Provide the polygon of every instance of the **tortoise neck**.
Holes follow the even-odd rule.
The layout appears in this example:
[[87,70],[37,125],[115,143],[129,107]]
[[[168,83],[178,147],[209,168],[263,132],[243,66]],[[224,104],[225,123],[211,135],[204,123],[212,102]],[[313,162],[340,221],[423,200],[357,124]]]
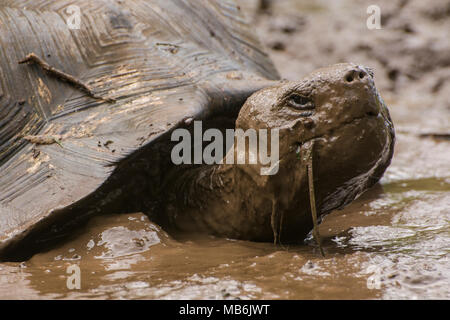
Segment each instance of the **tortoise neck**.
[[213,165],[203,165],[193,169],[183,170],[182,172],[174,173],[175,178],[167,195],[165,209],[165,214],[168,218],[168,223],[173,227],[179,230],[196,232],[201,231],[208,233],[212,230],[217,229],[217,211],[226,212],[227,197],[232,198],[236,198],[235,180],[236,170],[233,166],[225,165],[215,164]]
[[214,164],[212,165],[203,165],[193,169],[186,169],[173,175],[175,179],[170,184],[171,191],[167,193],[164,215],[169,218],[168,224],[177,230],[192,233],[203,233],[237,239],[272,240],[273,228],[271,221],[273,214],[273,191],[267,181],[263,182],[259,176],[255,177],[254,173],[244,169],[247,165],[229,164]]
[[[194,166],[190,165],[176,168],[165,179],[167,188],[162,188],[165,199],[164,212],[163,216],[167,219],[166,223],[179,230],[194,232],[202,231],[207,233],[237,238],[241,238],[244,233],[247,237],[252,231],[246,230],[256,222],[251,219],[257,219],[257,215],[249,216],[241,213],[243,200],[249,192],[256,194],[259,187],[249,172],[245,172],[241,165],[227,164],[226,155],[221,164],[198,165]],[[255,92],[271,86],[277,85],[279,82],[256,77],[243,75],[241,78],[231,79],[225,76],[223,78],[217,77],[213,80],[201,85],[205,90],[210,100],[211,110],[209,115],[204,117],[209,120],[203,122],[203,129],[210,128],[219,129],[224,133],[226,129],[235,128],[236,120],[241,108],[249,97]],[[195,133],[195,120],[190,129]],[[226,124],[225,117],[232,122]],[[248,200],[248,205],[252,206],[252,201]]]

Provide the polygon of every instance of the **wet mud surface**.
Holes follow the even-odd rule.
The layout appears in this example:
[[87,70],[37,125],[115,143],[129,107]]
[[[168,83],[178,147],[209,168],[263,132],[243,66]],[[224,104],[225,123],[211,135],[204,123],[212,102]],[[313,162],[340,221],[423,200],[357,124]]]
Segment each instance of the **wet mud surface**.
[[[377,1],[382,13],[382,30],[367,30],[366,23],[368,2],[340,1],[307,1],[279,0],[265,12],[258,12],[250,0],[247,5],[252,10],[255,26],[282,76],[292,81],[321,66],[341,62],[355,62],[374,68],[377,87],[388,105],[395,125],[397,142],[393,162],[380,182],[344,210],[336,211],[326,217],[320,226],[326,256],[322,258],[313,241],[304,245],[286,246],[191,235],[168,235],[142,213],[97,216],[70,240],[47,252],[41,253],[22,263],[0,263],[0,299],[70,299],[75,298],[110,299],[436,299],[450,299],[450,143],[448,139],[450,130],[450,1]],[[81,289],[67,289],[68,267],[75,264],[81,270]]]

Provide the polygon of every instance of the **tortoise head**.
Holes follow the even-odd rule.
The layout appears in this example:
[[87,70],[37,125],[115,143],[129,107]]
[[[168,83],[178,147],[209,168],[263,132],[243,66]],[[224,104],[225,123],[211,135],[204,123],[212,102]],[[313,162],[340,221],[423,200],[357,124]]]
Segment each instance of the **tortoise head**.
[[[297,82],[284,82],[277,86],[263,89],[253,94],[241,109],[236,126],[243,129],[279,129],[279,169],[276,173],[261,180],[269,192],[275,194],[285,215],[290,222],[284,225],[292,230],[284,230],[285,238],[291,233],[298,234],[295,230],[296,225],[305,223],[309,208],[307,175],[303,151],[312,147],[315,188],[318,213],[327,213],[334,209],[344,206],[380,179],[392,159],[394,140],[394,130],[388,111],[375,86],[372,71],[362,66],[345,63],[319,69]],[[302,214],[299,212],[300,208],[308,209]]]

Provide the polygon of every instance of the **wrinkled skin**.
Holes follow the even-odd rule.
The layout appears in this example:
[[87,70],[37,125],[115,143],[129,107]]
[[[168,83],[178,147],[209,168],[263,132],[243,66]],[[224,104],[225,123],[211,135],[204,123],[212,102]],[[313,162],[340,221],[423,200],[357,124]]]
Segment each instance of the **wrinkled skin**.
[[392,159],[394,142],[394,129],[386,107],[375,87],[372,70],[352,64],[339,64],[326,68],[320,69],[297,82],[287,82],[258,91],[248,98],[236,121],[236,128],[279,129],[279,172],[274,175],[260,176],[261,165],[241,164],[226,164],[207,166],[196,169],[196,173],[181,175],[177,183],[186,185],[183,192],[193,199],[186,205],[171,206],[167,211],[177,229],[189,231],[201,231],[226,237],[262,241],[274,241],[275,233],[279,233],[281,242],[300,242],[312,228],[308,190],[308,180],[305,161],[301,156],[304,149],[313,147],[313,160],[316,202],[319,217],[335,209],[345,206],[380,179]]

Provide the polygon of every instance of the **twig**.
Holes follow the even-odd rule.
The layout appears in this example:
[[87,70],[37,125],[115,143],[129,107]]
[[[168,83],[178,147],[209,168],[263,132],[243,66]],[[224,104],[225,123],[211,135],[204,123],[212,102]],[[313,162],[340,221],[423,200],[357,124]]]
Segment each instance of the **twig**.
[[49,145],[55,143],[56,143],[61,147],[63,147],[61,143],[61,136],[57,135],[27,135],[22,138],[24,139],[31,142],[31,143],[43,145]]
[[46,62],[39,57],[34,53],[30,53],[23,59],[18,62],[19,64],[30,63],[34,63],[38,65],[45,71],[49,74],[54,76],[59,79],[68,83],[80,89],[86,93],[92,98],[104,101],[111,103],[115,102],[116,100],[112,98],[105,98],[97,95],[93,92],[92,88],[80,80],[71,75],[68,74],[51,66]]
[[323,257],[325,256],[323,249],[321,245],[321,239],[318,226],[317,219],[317,214],[315,196],[314,186],[313,165],[313,147],[314,145],[312,141],[310,146],[305,150],[304,160],[306,160],[307,171],[308,177],[309,193],[311,210],[313,225],[313,234],[316,241],[319,247],[320,252]]
[[271,220],[271,224],[273,235],[274,241],[274,245],[276,245],[278,241],[278,229],[276,225],[276,216],[277,212],[276,209],[277,205],[277,201],[274,199],[272,199],[272,207]]

